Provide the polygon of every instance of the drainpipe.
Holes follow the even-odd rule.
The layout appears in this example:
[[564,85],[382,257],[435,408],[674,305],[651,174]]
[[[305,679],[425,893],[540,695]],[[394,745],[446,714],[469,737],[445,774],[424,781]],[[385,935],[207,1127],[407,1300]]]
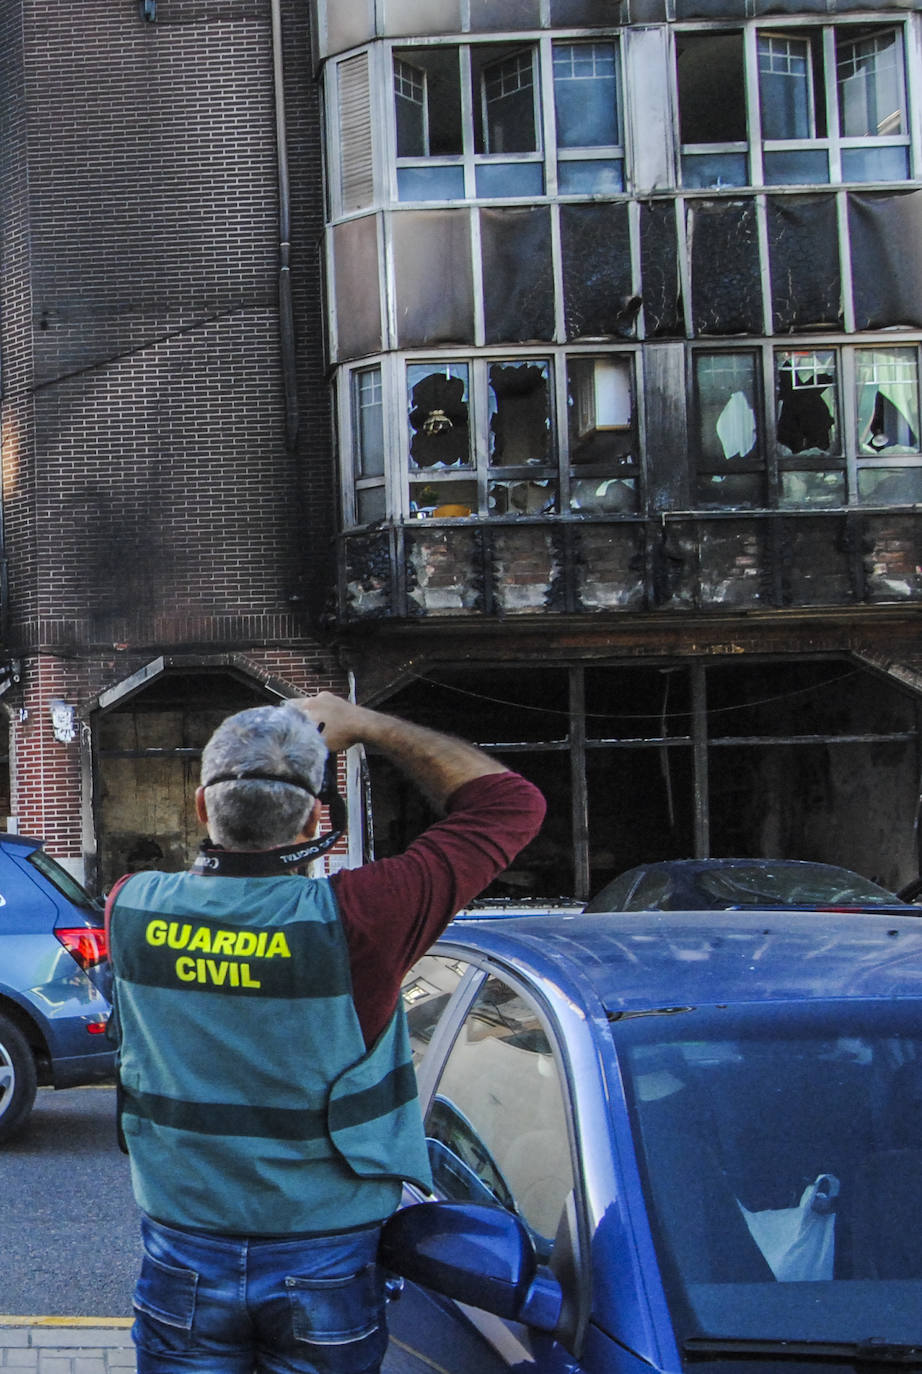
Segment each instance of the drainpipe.
[[299,420],[295,358],[294,318],[292,299],[290,264],[290,194],[286,139],[282,26],[280,0],[272,0],[271,6],[273,69],[279,204],[279,269],[278,292],[280,342],[283,389],[285,401],[286,439],[289,451],[293,451],[297,443]]

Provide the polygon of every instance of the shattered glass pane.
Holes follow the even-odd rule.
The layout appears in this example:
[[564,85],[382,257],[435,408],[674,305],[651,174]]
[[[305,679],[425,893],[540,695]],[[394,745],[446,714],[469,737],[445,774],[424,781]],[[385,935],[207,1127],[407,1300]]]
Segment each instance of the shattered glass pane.
[[492,516],[530,516],[552,514],[557,512],[557,485],[554,480],[540,480],[508,481],[491,481],[488,490],[488,513]]
[[779,351],[776,355],[777,438],[780,445],[791,453],[829,453],[838,451],[836,383],[836,358],[832,349],[800,352]]
[[355,443],[355,473],[358,478],[384,475],[384,441],[381,367],[376,367],[353,373],[353,395]]
[[549,460],[551,425],[549,379],[549,363],[543,359],[526,362],[496,362],[489,367],[489,436],[490,464],[496,466],[546,465]]
[[479,215],[481,232],[485,342],[494,343],[553,338],[555,325],[554,294],[550,215],[548,207],[525,207],[483,208]]
[[763,306],[758,223],[754,199],[695,200],[688,204],[688,220],[691,232],[693,321],[696,334],[761,334],[763,327]]
[[840,132],[845,137],[866,137],[896,135],[905,132],[906,126],[903,104],[902,46],[898,30],[888,29],[873,32],[844,28],[836,32],[836,53]]
[[567,362],[568,388],[568,424],[571,465],[594,464],[614,475],[617,469],[634,464],[633,401],[632,363],[629,357],[572,355]]
[[845,474],[841,471],[782,471],[779,504],[783,507],[838,507],[846,504],[846,487]]
[[553,49],[553,77],[558,146],[566,148],[620,145],[622,140],[620,131],[617,50],[612,42],[579,42],[575,43],[555,43]]
[[[744,81],[742,33],[696,33],[678,32],[676,36],[676,58],[679,98],[680,137],[683,145],[745,142],[747,138],[746,105]],[[714,98],[719,90],[720,98]]]
[[475,480],[450,480],[410,479],[410,518],[461,518],[478,513],[477,485]]
[[637,510],[637,484],[635,478],[572,478],[570,484],[570,510],[577,514],[630,514]]
[[731,472],[724,474],[712,473],[699,475],[697,486],[699,509],[755,508],[766,505],[764,474],[756,472],[738,473]]
[[411,364],[407,369],[410,435],[410,469],[462,468],[471,466],[469,419],[468,365],[464,363],[446,363],[439,367],[431,364]]
[[770,256],[773,316],[776,332],[791,332],[822,325],[840,329],[842,308],[836,201],[834,195],[821,192],[816,194],[773,196],[767,198],[767,222]]
[[920,449],[920,425],[918,359],[916,348],[858,349],[856,370],[858,435],[859,451],[865,455],[892,455],[902,453],[917,453]]
[[858,472],[858,488],[860,502],[867,504],[922,504],[922,467],[908,467],[876,468],[861,467]]
[[750,352],[695,353],[695,373],[698,405],[697,409],[699,465],[705,469],[713,467],[719,471],[737,460],[746,460],[757,454],[758,436],[756,415],[758,408],[757,373],[756,356]]

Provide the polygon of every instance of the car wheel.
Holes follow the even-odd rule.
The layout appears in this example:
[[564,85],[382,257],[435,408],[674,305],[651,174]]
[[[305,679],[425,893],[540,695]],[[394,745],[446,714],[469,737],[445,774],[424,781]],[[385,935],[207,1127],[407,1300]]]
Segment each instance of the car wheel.
[[0,1015],[0,1141],[7,1139],[23,1122],[28,1115],[35,1099],[37,1084],[35,1063],[26,1039],[16,1026],[4,1016]]

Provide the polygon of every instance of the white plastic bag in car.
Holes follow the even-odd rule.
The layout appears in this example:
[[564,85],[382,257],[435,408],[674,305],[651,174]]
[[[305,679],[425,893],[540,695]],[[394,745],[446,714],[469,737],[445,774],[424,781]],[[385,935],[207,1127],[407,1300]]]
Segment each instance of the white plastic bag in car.
[[839,1180],[832,1174],[821,1174],[803,1193],[797,1207],[752,1212],[739,1204],[749,1230],[777,1280],[782,1281],[804,1281],[829,1279],[833,1277],[835,1216],[834,1202],[840,1191]]

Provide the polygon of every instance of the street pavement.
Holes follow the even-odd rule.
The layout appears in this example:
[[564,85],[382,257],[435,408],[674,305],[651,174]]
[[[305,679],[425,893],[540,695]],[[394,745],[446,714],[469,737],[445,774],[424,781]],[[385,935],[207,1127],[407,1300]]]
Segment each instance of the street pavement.
[[80,1324],[79,1319],[30,1317],[18,1319],[0,1317],[0,1370],[24,1374],[133,1374],[136,1368],[135,1354],[130,1335],[130,1320],[114,1320],[103,1325]]

